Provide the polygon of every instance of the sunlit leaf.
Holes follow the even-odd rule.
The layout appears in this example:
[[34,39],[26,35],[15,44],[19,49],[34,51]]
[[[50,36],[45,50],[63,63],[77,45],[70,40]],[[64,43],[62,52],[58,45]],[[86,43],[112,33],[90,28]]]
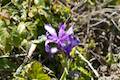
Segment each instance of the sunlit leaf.
[[114,61],[112,53],[108,53],[106,57],[106,61],[109,65],[110,64],[114,63]]
[[91,73],[87,71],[87,70],[82,67],[78,67],[78,71],[79,69],[80,71],[81,72],[86,75],[86,76],[91,77]]
[[34,0],[34,2],[36,5],[45,6],[45,0]]
[[75,51],[76,49],[74,47],[70,53],[70,56],[75,57]]
[[[0,28],[0,42],[1,48],[0,49],[2,49],[5,53],[5,48],[8,48],[8,45],[6,45],[10,43],[8,41],[7,43],[7,38],[8,40],[10,36],[7,30],[7,28]],[[10,51],[10,48],[9,49]]]
[[21,34],[26,28],[26,26],[24,22],[21,22],[18,26],[17,31]]
[[5,21],[4,21],[0,19],[0,28],[1,28],[6,26]]
[[[24,68],[20,69],[22,68],[17,68],[22,70],[21,71],[21,72],[16,74],[15,72],[15,78],[13,79],[20,79],[24,80],[29,79],[44,80],[50,80],[50,77],[46,74],[43,72],[43,69],[41,64],[37,61],[34,61],[30,63],[22,67]],[[20,65],[20,67],[21,67],[21,66]],[[19,70],[17,70],[17,71],[18,71]]]

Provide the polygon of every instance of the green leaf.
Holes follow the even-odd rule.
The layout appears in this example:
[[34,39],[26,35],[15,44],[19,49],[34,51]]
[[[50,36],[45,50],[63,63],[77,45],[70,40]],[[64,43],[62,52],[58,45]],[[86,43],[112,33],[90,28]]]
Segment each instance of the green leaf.
[[75,57],[75,50],[77,49],[73,48],[70,53],[70,56]]
[[96,46],[96,44],[94,39],[90,39],[89,41],[88,48],[95,48]]
[[34,2],[36,5],[45,6],[45,0],[34,0]]
[[[16,26],[14,29],[13,27],[11,34],[11,38],[13,46],[18,47],[22,44],[21,43],[26,37],[27,31],[26,33],[25,29],[21,30],[21,28],[17,28],[16,30]],[[22,27],[24,26],[20,26],[18,27]]]
[[12,34],[13,45],[17,47],[21,44],[22,40],[23,40],[17,32]]
[[26,29],[26,26],[24,22],[22,22],[20,23],[19,24],[17,29],[18,33],[22,34],[21,33]]
[[109,64],[111,64],[115,62],[113,58],[113,57],[112,53],[108,53],[106,57],[106,62]]
[[65,16],[69,14],[70,12],[70,7],[68,6],[66,6],[60,3],[56,2],[57,3],[54,3],[53,7],[52,7],[56,14],[57,13],[62,13],[60,14]]
[[[29,79],[30,80],[34,79],[39,80],[50,80],[50,77],[46,74],[43,72],[42,63],[41,65],[38,61],[34,61],[24,66],[19,66],[23,68],[18,68],[18,69],[15,74],[14,76],[15,78],[13,79],[17,80],[16,79],[20,80],[24,80]],[[19,73],[18,74],[18,72],[19,72]]]
[[82,67],[78,67],[78,70],[84,74],[89,77],[91,77],[91,73],[89,73],[86,69]]
[[5,21],[4,21],[0,19],[0,28],[7,26],[6,25]]
[[[119,5],[120,4],[120,0],[111,0],[109,3],[109,5]],[[107,3],[107,0],[106,1]]]
[[10,71],[14,70],[17,66],[11,62],[7,59],[5,58],[1,58],[0,61],[0,70],[6,71]]
[[12,42],[10,37],[8,38],[6,38],[5,51],[6,53],[10,53],[10,52],[12,49]]
[[37,38],[37,28],[36,24],[39,22],[36,21],[34,22],[26,22],[26,26],[30,34],[29,38],[31,36],[35,38]]
[[[6,52],[5,49],[8,51],[10,50],[7,49],[8,47],[9,42],[7,42],[10,36],[7,30],[7,28],[0,28],[0,50],[1,50],[5,53]],[[9,49],[11,49],[10,46]]]
[[2,6],[3,6],[10,2],[10,0],[1,0]]

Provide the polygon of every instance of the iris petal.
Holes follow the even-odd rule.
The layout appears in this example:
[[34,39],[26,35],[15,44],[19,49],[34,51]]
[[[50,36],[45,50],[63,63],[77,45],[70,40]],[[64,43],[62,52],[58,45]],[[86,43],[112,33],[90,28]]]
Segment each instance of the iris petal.
[[77,46],[75,45],[79,45],[80,41],[79,39],[73,36],[70,37],[72,47]]
[[49,43],[54,42],[51,40],[46,40],[45,45],[45,50],[46,52],[50,52],[51,50],[51,46],[50,48]]
[[67,30],[66,34],[70,34],[68,35],[74,34],[73,29],[73,27],[71,27]]
[[61,45],[64,50],[67,54],[71,52],[69,51],[73,50],[71,49],[77,45],[79,45],[80,41],[80,40],[72,35],[69,35],[69,37],[67,37],[66,42],[67,42],[65,46],[63,45],[65,41],[62,42]]
[[59,27],[59,31],[58,36],[60,38],[65,35],[65,31],[66,25],[65,24],[61,24]]
[[50,25],[46,25],[44,26],[47,31],[48,32],[53,36],[57,37],[57,34],[54,28],[53,29]]
[[50,35],[48,32],[46,33],[47,39],[54,41],[58,40],[58,38],[56,36]]

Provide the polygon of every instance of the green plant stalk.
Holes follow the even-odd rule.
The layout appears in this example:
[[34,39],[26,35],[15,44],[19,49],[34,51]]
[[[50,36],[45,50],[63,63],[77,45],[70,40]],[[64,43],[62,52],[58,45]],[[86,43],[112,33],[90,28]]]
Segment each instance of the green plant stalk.
[[64,60],[63,59],[62,63],[64,67],[64,70],[62,75],[60,79],[61,80],[66,80],[66,77],[68,74],[70,63],[70,59],[66,58],[66,56],[64,55],[62,56]]
[[66,80],[66,76],[68,75],[68,71],[66,67],[65,67],[62,75],[60,79],[61,80]]

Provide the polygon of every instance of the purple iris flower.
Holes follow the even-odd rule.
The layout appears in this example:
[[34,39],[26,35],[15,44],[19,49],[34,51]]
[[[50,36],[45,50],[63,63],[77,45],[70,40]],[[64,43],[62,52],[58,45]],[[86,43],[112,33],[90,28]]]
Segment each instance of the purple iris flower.
[[[56,31],[52,26],[47,24],[46,26],[45,24],[45,28],[47,32],[46,33],[47,40],[46,40],[45,44],[45,48],[46,52],[50,53],[54,53],[58,51],[59,50],[63,50],[68,56],[69,54],[73,47],[74,47],[80,43],[80,40],[74,36],[73,27],[71,27],[66,31],[65,32],[66,26],[65,24],[61,24],[59,27],[59,29],[58,34]],[[55,43],[57,46],[57,48],[53,47],[55,48],[50,47],[50,44],[48,43]]]

